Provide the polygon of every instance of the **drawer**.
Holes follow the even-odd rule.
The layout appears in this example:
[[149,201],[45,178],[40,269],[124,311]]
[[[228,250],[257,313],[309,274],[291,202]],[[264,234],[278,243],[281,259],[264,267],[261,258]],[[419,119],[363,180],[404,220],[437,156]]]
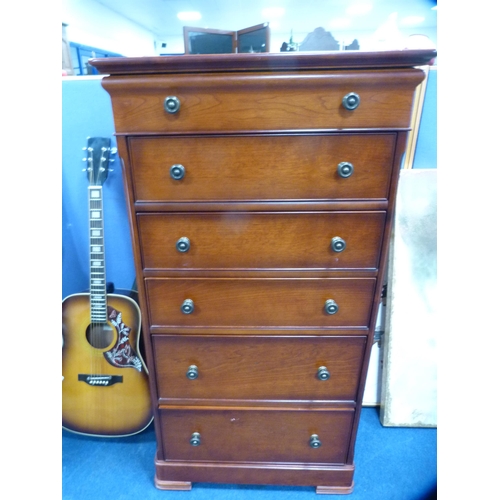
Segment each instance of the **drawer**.
[[[269,74],[256,72],[244,75],[227,74],[207,75],[154,75],[131,77],[118,77],[102,82],[111,96],[116,132],[120,134],[199,132],[273,130],[342,129],[379,128],[409,128],[414,90],[422,78],[421,70],[409,69],[371,70],[363,71],[355,70]],[[349,111],[343,105],[344,97],[355,92],[359,97],[359,107]],[[166,97],[176,97],[180,105],[178,111],[171,113],[166,111]]]
[[[372,278],[242,278],[146,278],[145,283],[149,309],[150,322],[151,326],[196,327],[328,327],[348,326],[367,327],[369,324],[376,280]],[[327,312],[328,306],[333,314]]]
[[[317,463],[342,464],[346,461],[353,421],[354,411],[346,410],[324,410],[320,411],[296,410],[223,409],[219,410],[189,409],[163,410],[159,411],[162,442],[166,460],[208,461],[235,461]],[[314,435],[321,445],[313,448],[309,442],[316,442]]]
[[[135,200],[140,202],[191,201],[302,200],[371,199],[387,199],[395,145],[395,134],[329,134],[325,135],[248,136],[150,137],[130,138],[129,143]],[[182,165],[181,174],[169,171],[176,165]]]
[[345,268],[374,269],[378,268],[386,215],[385,211],[361,212],[280,212],[260,213],[250,212],[137,214],[143,268],[148,269],[337,269]]
[[159,398],[284,400],[321,401],[356,401],[366,341],[364,336],[313,337],[255,336],[181,336],[153,335],[153,345],[156,363],[156,373]]

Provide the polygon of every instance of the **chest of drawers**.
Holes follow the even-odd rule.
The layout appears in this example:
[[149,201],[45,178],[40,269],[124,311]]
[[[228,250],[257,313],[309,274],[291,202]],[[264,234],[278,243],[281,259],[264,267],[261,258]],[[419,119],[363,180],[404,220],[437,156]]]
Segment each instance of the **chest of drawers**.
[[418,67],[436,56],[434,51],[400,51],[375,53],[247,54],[92,60],[92,64],[107,75],[102,84],[111,96],[119,152],[123,165],[133,242],[157,439],[155,485],[161,489],[190,489],[193,482],[301,485],[317,486],[317,493],[349,493],[353,486],[355,441],[391,228],[399,167],[409,129],[414,91],[425,75]]

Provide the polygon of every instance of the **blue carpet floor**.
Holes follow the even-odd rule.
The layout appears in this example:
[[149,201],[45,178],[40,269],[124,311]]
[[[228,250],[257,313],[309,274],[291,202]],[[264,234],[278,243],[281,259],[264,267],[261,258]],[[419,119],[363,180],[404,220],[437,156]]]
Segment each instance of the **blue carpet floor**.
[[362,411],[355,455],[356,469],[354,479],[355,484],[353,494],[345,496],[317,496],[313,487],[253,486],[195,483],[191,492],[158,491],[154,485],[154,457],[156,445],[153,426],[134,436],[123,438],[96,438],[83,436],[64,431],[62,436],[63,500],[127,500],[131,499],[146,500],[207,500],[211,499],[232,500],[269,500],[300,500],[328,498],[343,498],[347,500],[431,500],[436,498],[437,476],[437,430],[426,428],[389,428],[381,426],[377,408],[365,407]]

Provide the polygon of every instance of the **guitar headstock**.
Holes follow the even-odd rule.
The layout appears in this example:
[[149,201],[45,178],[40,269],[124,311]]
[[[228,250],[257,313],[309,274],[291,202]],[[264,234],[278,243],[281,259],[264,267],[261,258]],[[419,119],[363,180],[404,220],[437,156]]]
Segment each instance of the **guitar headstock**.
[[109,163],[113,161],[110,156],[116,152],[116,148],[111,148],[111,142],[110,138],[94,137],[89,137],[87,141],[87,147],[83,149],[87,152],[87,157],[82,159],[87,162],[87,168],[85,169],[90,185],[95,186],[102,186],[107,178],[109,167]]

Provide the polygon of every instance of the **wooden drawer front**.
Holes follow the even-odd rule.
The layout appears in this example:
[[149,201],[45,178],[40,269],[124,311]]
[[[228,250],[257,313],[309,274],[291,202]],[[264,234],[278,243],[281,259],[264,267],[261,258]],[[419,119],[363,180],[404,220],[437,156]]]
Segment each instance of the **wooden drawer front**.
[[[373,212],[257,213],[197,213],[141,214],[137,216],[141,245],[142,262],[145,269],[323,269],[356,268],[376,269],[379,264],[379,258],[386,215],[384,211]],[[189,251],[177,251],[177,242],[186,236],[189,240]],[[333,251],[332,242],[333,238],[341,238],[346,247],[340,251]]]
[[[379,199],[387,199],[395,140],[395,134],[333,134],[327,135],[198,137],[142,138],[131,138],[129,145],[131,154],[135,201],[189,201],[288,200]],[[338,171],[341,163],[351,163],[354,172],[348,177],[342,177]],[[184,177],[177,180],[171,177],[170,170],[173,165],[183,165]]]
[[160,398],[291,400],[355,401],[357,392],[366,341],[366,337],[294,337],[176,336],[154,335],[153,341],[156,363],[157,388]]
[[[410,124],[410,118],[414,89],[421,80],[421,71],[412,69],[399,70],[351,71],[300,73],[236,75],[232,74],[206,75],[150,75],[146,77],[117,77],[103,83],[111,96],[116,129],[116,133],[157,133],[172,132],[318,129],[407,128]],[[343,107],[343,97],[355,92],[360,98],[360,105],[351,112]],[[175,96],[180,102],[180,108],[175,114],[165,111],[165,98]]]
[[[217,461],[244,461],[328,463],[345,464],[353,421],[354,412],[349,410],[300,411],[296,410],[260,410],[256,409],[230,410],[179,409],[179,410],[160,410],[160,422],[165,458],[168,460]],[[317,435],[322,446],[315,448],[310,446],[311,435]],[[191,443],[193,433],[199,433],[199,445],[194,447]]]
[[[151,326],[222,327],[258,327],[262,326],[277,327],[325,327],[350,326],[367,327],[369,323],[376,280],[372,278],[279,279],[225,278],[206,279],[202,278],[145,278]],[[338,306],[338,311],[334,314],[328,314],[325,310],[326,300],[333,300]],[[183,313],[180,308],[188,300],[192,300],[194,309],[190,314]]]

